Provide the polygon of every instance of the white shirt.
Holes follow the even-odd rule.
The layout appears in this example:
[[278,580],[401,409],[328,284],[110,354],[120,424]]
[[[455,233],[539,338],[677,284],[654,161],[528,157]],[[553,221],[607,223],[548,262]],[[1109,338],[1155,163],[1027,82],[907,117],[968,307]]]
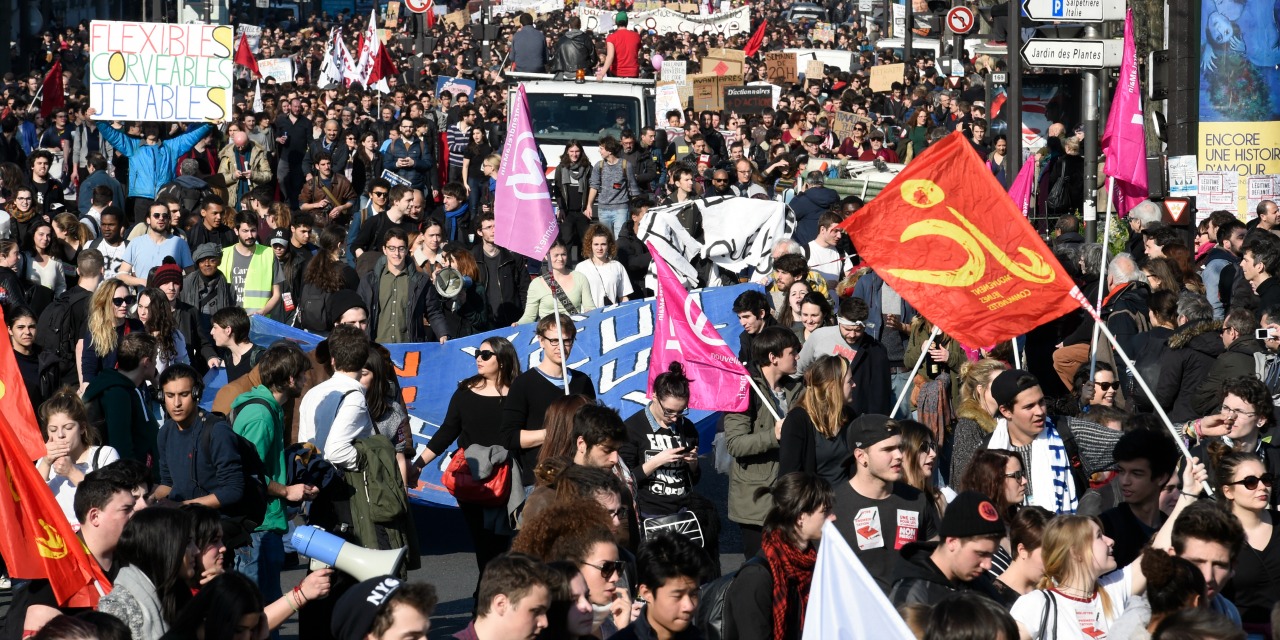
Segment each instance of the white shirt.
[[605,297],[610,298],[612,305],[620,302],[622,297],[631,295],[633,291],[630,281],[624,269],[618,261],[612,260],[602,265],[597,265],[589,259],[576,264],[575,271],[583,275],[589,285],[590,292],[595,309],[605,306]]
[[[74,510],[74,499],[77,488],[67,478],[56,473],[51,466],[45,479],[68,521],[78,530],[80,524]],[[120,459],[118,451],[109,446],[89,447],[85,456],[86,462],[73,465],[81,472],[87,474]]]
[[298,440],[312,443],[320,449],[324,458],[341,469],[354,469],[358,454],[353,446],[354,440],[374,435],[374,427],[368,411],[364,388],[357,380],[336,372],[330,379],[314,387],[301,399]]
[[[1126,609],[1132,590],[1132,564],[1119,571],[1114,571],[1100,580],[1098,592],[1090,602],[1082,602],[1065,596],[1055,591],[1050,591],[1056,608],[1057,640],[1105,640],[1111,623]],[[1045,633],[1041,633],[1041,621],[1047,602],[1044,591],[1035,590],[1019,598],[1010,610],[1012,617],[1027,631],[1033,640],[1052,640],[1055,620],[1050,616]],[[1105,591],[1110,601],[1110,615],[1105,611],[1099,595]]]
[[815,240],[808,243],[809,265],[810,269],[820,274],[829,282],[839,282],[843,277],[843,272],[848,260],[841,260],[840,254],[834,247],[830,248],[824,247]]

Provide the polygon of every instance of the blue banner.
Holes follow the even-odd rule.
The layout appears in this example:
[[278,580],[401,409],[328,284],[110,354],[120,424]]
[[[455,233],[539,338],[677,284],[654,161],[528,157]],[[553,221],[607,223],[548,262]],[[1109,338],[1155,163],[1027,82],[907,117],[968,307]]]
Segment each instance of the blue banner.
[[[654,324],[653,298],[619,304],[575,317],[578,331],[569,366],[592,377],[600,401],[618,410],[625,420],[647,405],[646,390],[649,355],[653,340]],[[541,358],[534,322],[449,341],[445,343],[388,344],[414,429],[415,444],[420,452],[442,421],[458,382],[476,373],[474,354],[487,337],[498,336],[511,340],[520,357],[523,370],[537,365]],[[744,284],[696,291],[691,294],[734,353],[738,350],[740,329],[731,306],[738,295],[760,285]],[[297,342],[306,351],[313,350],[321,337],[259,316],[252,316],[251,340],[264,347],[282,338]],[[411,499],[455,507],[456,503],[440,482],[445,455],[424,470],[417,488],[409,491]],[[709,432],[702,442],[708,447],[713,437],[715,412],[691,411],[689,418]],[[224,373],[219,380],[208,380],[206,397],[210,402],[225,379]]]

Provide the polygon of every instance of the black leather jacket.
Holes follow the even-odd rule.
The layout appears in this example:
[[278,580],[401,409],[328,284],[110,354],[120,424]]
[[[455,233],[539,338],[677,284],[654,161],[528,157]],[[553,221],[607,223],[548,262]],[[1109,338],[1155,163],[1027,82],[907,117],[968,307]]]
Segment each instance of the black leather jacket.
[[574,73],[579,69],[584,69],[588,74],[593,73],[595,68],[598,64],[596,49],[590,35],[580,30],[572,30],[565,33],[556,44],[552,68],[555,72]]

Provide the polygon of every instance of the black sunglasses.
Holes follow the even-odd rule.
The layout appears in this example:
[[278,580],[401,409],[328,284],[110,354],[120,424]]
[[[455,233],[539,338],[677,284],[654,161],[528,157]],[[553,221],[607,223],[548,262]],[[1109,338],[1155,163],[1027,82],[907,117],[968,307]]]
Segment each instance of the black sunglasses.
[[1114,388],[1118,388],[1118,382],[1095,382],[1095,385],[1100,389],[1105,392],[1110,390]]
[[1005,473],[1004,476],[1009,479],[1020,481],[1026,478],[1027,474],[1025,470],[1021,470],[1011,473]]
[[1255,490],[1260,482],[1267,488],[1271,488],[1275,481],[1275,476],[1271,473],[1264,473],[1261,477],[1250,475],[1241,480],[1227,483],[1229,485],[1242,485],[1248,490]]
[[124,297],[113,297],[112,301],[116,307],[120,306],[125,305],[131,306],[136,303],[136,297],[132,295]]
[[476,352],[476,356],[482,361],[487,361],[496,356],[496,354],[493,350],[484,349]]
[[619,575],[622,562],[617,560],[613,560],[609,561],[604,561],[599,565],[583,562],[584,565],[593,567],[600,571],[602,577],[607,578],[615,575]]

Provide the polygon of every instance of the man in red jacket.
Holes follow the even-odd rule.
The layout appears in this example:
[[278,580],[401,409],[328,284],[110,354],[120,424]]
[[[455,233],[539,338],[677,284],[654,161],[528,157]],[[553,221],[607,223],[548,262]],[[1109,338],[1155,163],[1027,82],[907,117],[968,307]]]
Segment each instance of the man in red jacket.
[[615,19],[617,27],[606,39],[607,53],[604,64],[596,74],[597,80],[602,80],[607,73],[616,77],[631,78],[638,78],[640,72],[638,55],[641,43],[641,39],[638,33],[627,28],[629,18],[625,12],[617,12]]

